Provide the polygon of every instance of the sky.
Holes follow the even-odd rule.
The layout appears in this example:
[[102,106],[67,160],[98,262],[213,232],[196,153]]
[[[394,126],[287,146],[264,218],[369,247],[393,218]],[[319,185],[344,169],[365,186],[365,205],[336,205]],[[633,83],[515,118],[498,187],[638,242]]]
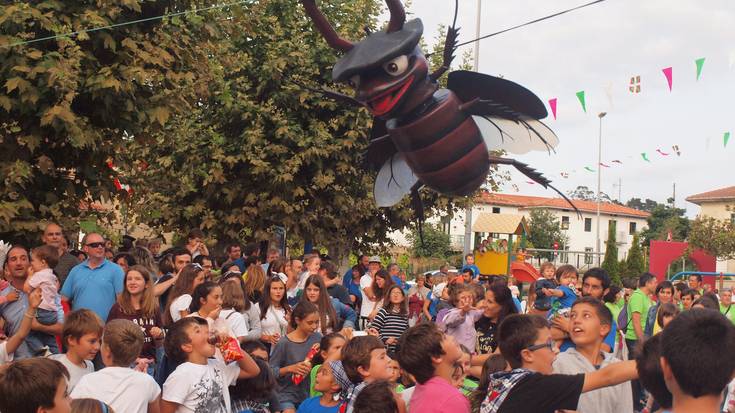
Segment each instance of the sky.
[[[480,41],[479,72],[503,77],[529,88],[546,104],[551,97],[558,99],[557,120],[550,113],[545,122],[559,135],[560,143],[555,153],[535,152],[516,157],[543,172],[564,193],[582,184],[596,191],[597,174],[584,170],[585,165],[597,170],[599,121],[598,112],[608,112],[602,121],[602,162],[612,166],[602,169],[601,190],[615,199],[648,198],[664,203],[671,195],[676,184],[676,207],[685,208],[690,217],[696,216],[699,208],[683,199],[694,194],[734,185],[732,163],[735,159],[735,44],[735,7],[731,0],[606,0],[600,4]],[[588,2],[584,0],[482,0],[481,34],[490,33]],[[421,18],[425,26],[424,40],[434,44],[438,26],[451,24],[454,8],[453,0],[412,0],[409,18]],[[477,0],[461,0],[458,21],[461,42],[473,39],[476,31]],[[503,192],[513,194],[515,183],[522,195],[555,196],[553,191],[527,184],[527,178],[513,170],[511,181],[504,185]],[[630,77],[641,75],[641,93],[633,94],[628,91]],[[673,66],[673,88],[671,92],[661,69]],[[697,82],[695,59],[706,57],[701,77]],[[587,111],[583,112],[575,93],[585,90]],[[734,136],[726,148],[723,144],[723,134],[730,130]],[[641,152],[646,152],[651,163],[642,160]],[[675,154],[672,145],[678,145],[681,155]],[[569,178],[562,178],[561,172],[568,172]],[[657,148],[670,156],[659,155]],[[609,162],[618,159],[622,165]]]

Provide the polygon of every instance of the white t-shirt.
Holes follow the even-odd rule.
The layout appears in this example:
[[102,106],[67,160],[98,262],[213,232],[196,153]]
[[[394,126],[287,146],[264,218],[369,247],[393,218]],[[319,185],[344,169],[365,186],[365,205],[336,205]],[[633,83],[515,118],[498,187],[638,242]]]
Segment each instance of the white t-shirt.
[[234,336],[238,338],[242,337],[246,337],[248,334],[248,330],[247,325],[242,315],[238,312],[233,309],[226,310],[220,310],[220,318],[224,319],[227,325]]
[[8,354],[7,351],[6,346],[7,348],[7,341],[0,343],[0,366],[1,366],[10,362],[13,361],[13,354]]
[[176,369],[167,379],[163,386],[163,400],[179,404],[176,413],[231,413],[228,385],[234,385],[241,369],[236,362],[225,365],[223,361],[218,359],[208,359],[207,364],[203,365],[186,362],[179,365]]
[[175,322],[181,319],[180,311],[189,311],[189,307],[192,301],[192,296],[188,294],[183,294],[175,299],[171,304],[170,309],[170,314],[174,323]]
[[[288,323],[285,317],[285,310],[282,308],[277,308],[270,306],[266,312],[265,316],[261,321],[262,334],[272,335],[277,333],[283,336],[287,331]],[[260,313],[258,305],[258,312]]]
[[88,374],[81,378],[70,395],[71,399],[86,398],[93,398],[107,403],[115,412],[126,413],[147,413],[149,403],[155,402],[161,393],[159,386],[151,376],[126,367],[107,367],[94,373]]
[[94,367],[92,362],[88,360],[84,360],[86,366],[83,368],[75,364],[69,360],[66,354],[55,354],[48,357],[62,363],[66,368],[69,373],[70,377],[68,384],[68,390],[71,392],[75,387],[82,377],[90,373],[94,373]]
[[360,278],[360,288],[363,293],[362,297],[362,302],[360,312],[360,317],[368,317],[374,308],[376,302],[369,299],[366,294],[363,294],[365,289],[372,286],[373,278],[368,272]]

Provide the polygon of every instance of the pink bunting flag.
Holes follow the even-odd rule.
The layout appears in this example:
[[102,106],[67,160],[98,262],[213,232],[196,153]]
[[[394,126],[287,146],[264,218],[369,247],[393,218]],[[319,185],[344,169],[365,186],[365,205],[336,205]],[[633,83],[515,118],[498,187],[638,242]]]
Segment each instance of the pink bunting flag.
[[557,118],[557,98],[553,98],[548,101],[548,102],[552,112],[555,121]]
[[536,183],[532,181],[526,181],[527,184],[531,185],[535,185]]
[[662,70],[667,80],[670,91],[672,91],[673,81],[673,67],[663,68]]
[[613,160],[610,162],[614,163],[623,164],[622,161],[618,160]]
[[669,156],[669,153],[667,153],[663,152],[660,148],[656,150],[657,152],[663,156]]
[[610,168],[610,166],[604,163],[600,162],[599,165],[606,168]]

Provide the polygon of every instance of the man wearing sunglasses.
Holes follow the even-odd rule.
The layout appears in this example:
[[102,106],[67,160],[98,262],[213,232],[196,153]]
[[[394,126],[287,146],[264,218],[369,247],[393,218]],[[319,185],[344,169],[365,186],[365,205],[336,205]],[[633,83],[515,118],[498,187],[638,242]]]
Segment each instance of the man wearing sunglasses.
[[577,410],[580,394],[609,386],[613,386],[637,378],[635,362],[627,361],[612,364],[589,373],[572,375],[554,374],[552,366],[558,352],[546,319],[537,315],[514,314],[505,318],[499,327],[498,340],[500,351],[513,370],[509,372],[499,372],[491,375],[489,388],[492,389],[482,402],[481,411],[489,413],[515,413],[520,412],[553,413],[559,410]]
[[85,235],[82,241],[83,250],[89,257],[71,270],[61,290],[62,299],[70,302],[72,310],[85,308],[94,311],[103,321],[107,320],[108,313],[116,301],[116,296],[123,291],[123,284],[124,274],[121,267],[105,258],[105,242],[103,237],[96,233],[90,233]]

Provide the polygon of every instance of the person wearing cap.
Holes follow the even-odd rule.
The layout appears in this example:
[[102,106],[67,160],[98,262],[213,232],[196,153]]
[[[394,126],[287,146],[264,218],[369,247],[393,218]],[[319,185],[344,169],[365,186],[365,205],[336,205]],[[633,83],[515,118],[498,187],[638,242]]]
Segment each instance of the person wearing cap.
[[362,292],[362,301],[360,311],[360,316],[361,326],[363,330],[369,321],[369,316],[374,308],[378,299],[372,290],[372,286],[375,275],[381,268],[381,260],[379,256],[373,256],[369,258],[368,271],[360,278],[360,288]]

